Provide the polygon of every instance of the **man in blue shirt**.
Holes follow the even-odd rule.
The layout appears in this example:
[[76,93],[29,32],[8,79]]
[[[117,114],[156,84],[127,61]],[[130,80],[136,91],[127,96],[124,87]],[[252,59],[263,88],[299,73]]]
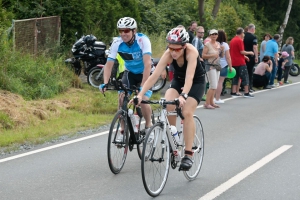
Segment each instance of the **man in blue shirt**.
[[[268,41],[267,41],[266,45],[266,49],[264,55],[265,56],[270,56],[272,63],[273,66],[272,71],[270,75],[270,79],[269,86],[271,87],[275,87],[274,85],[274,81],[277,70],[278,62],[278,43],[277,43],[279,39],[279,34],[275,34],[273,38]],[[265,72],[268,73],[270,72]]]

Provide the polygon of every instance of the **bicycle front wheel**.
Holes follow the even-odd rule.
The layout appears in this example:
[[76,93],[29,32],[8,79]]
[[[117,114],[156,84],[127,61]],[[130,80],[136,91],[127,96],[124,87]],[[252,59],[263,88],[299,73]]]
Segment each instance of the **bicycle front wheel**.
[[[142,157],[143,145],[146,133],[145,132],[145,125],[146,123],[144,117],[141,117],[139,121],[139,128],[138,139],[140,143],[137,144],[137,150],[139,158],[142,159]],[[153,111],[152,110],[151,118],[152,124],[155,124],[155,120]]]
[[145,189],[150,196],[155,197],[159,195],[162,191],[166,183],[169,171],[170,165],[170,155],[169,142],[167,137],[166,132],[163,132],[162,124],[158,123],[152,126],[146,135],[143,148],[141,167],[143,184]]
[[123,115],[123,111],[119,110],[116,114],[111,124],[108,137],[107,153],[109,166],[111,170],[114,174],[118,174],[124,166],[128,150],[128,129],[126,116]]
[[200,120],[195,114],[193,117],[195,125],[195,132],[193,144],[192,149],[194,152],[193,158],[194,162],[190,170],[189,171],[185,171],[183,172],[186,178],[191,181],[195,179],[199,173],[202,165],[204,153],[204,133],[202,125]]

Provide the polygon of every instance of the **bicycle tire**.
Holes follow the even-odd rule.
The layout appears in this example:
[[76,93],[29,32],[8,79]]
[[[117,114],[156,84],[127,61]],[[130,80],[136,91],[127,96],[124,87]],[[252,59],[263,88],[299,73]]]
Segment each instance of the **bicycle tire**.
[[[155,197],[159,195],[162,191],[167,181],[168,176],[170,167],[170,156],[169,143],[168,138],[166,132],[163,132],[162,123],[157,123],[153,126],[152,126],[146,135],[144,143],[142,157],[141,166],[142,178],[144,187],[146,191],[150,196]],[[154,133],[154,138],[152,142],[148,142],[150,134]],[[154,178],[154,180],[150,179]]]
[[[138,137],[142,142],[139,144],[137,144],[137,150],[139,158],[142,159],[143,143],[143,142],[145,139],[145,134],[146,136],[145,129],[145,125],[141,125],[144,124],[145,124],[144,118],[142,118],[144,117],[140,118],[139,123],[139,133]],[[152,124],[155,124],[155,122],[153,110],[152,111],[151,118]]]
[[[123,115],[124,111],[123,110],[119,110],[116,114],[112,121],[109,132],[108,139],[107,149],[108,161],[109,166],[112,173],[116,174],[120,173],[125,163],[126,157],[127,157],[129,138],[127,122],[127,117]],[[118,142],[116,140],[121,133],[121,123],[124,123],[124,127],[123,140],[124,141]],[[115,157],[118,160],[114,162]]]
[[193,117],[195,124],[195,133],[192,150],[194,151],[194,153],[193,158],[194,162],[191,169],[188,170],[190,171],[183,171],[185,178],[190,181],[195,180],[198,175],[201,169],[202,164],[203,160],[204,152],[204,133],[201,121],[200,120],[195,114]]

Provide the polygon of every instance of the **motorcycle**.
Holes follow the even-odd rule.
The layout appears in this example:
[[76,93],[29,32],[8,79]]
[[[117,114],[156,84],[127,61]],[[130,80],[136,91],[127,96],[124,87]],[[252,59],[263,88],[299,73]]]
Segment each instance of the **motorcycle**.
[[76,41],[72,47],[72,53],[74,57],[66,59],[65,62],[72,69],[76,75],[80,75],[83,68],[83,73],[88,76],[89,71],[98,64],[103,64],[103,66],[106,62],[106,58],[105,53],[106,47],[105,43],[101,42],[102,41],[97,41],[97,39],[94,35],[90,34],[92,35],[84,35],[80,38],[76,40]]
[[297,63],[293,63],[289,72],[290,75],[293,76],[298,76],[300,73],[300,69],[298,64]]
[[[105,65],[100,64],[95,67],[91,69],[87,76],[87,81],[91,86],[96,87],[100,87],[98,86],[104,82],[103,78],[104,66]],[[124,68],[120,68],[119,62],[117,58],[113,67],[110,79],[111,80],[113,80],[114,77],[117,80],[122,79]],[[152,92],[156,92],[162,89],[165,85],[167,80],[166,78],[164,79],[160,76],[152,88]],[[155,69],[156,65],[158,64],[159,58],[155,58],[153,59],[152,60],[152,64],[151,75]],[[109,81],[109,85],[111,85],[111,81]],[[167,72],[168,75],[168,68],[166,68]]]

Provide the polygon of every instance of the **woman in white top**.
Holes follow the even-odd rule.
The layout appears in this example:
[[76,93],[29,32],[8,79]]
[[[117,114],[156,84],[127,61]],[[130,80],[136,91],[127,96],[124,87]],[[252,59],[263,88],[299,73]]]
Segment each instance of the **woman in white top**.
[[266,33],[263,38],[263,41],[261,42],[260,49],[260,61],[261,63],[264,56],[264,53],[266,48],[266,44],[268,40],[272,39],[272,36],[270,34]]
[[269,56],[264,56],[261,62],[257,65],[253,74],[253,86],[256,87],[263,87],[263,89],[271,89],[271,87],[268,87],[268,84],[269,82],[272,69],[272,61],[271,61]]
[[212,29],[209,33],[210,41],[206,43],[205,44],[202,54],[202,58],[207,60],[204,62],[208,63],[204,66],[206,67],[207,75],[209,83],[209,90],[207,91],[206,98],[206,103],[204,104],[204,108],[210,109],[219,108],[219,106],[214,103],[214,99],[215,91],[216,91],[219,78],[220,72],[216,70],[213,66],[209,65],[210,64],[216,64],[220,62],[220,57],[222,57],[224,53],[223,50],[224,47],[221,47],[220,43],[217,40],[218,35],[218,31],[216,29]]
[[224,102],[220,97],[223,87],[223,83],[228,73],[228,66],[231,73],[232,69],[231,57],[229,51],[229,46],[227,43],[227,36],[224,30],[218,30],[218,36],[217,40],[224,49],[224,53],[223,57],[220,58],[220,62],[222,69],[220,72],[220,75],[216,92],[215,97],[215,101],[213,101],[217,104],[224,103]]

